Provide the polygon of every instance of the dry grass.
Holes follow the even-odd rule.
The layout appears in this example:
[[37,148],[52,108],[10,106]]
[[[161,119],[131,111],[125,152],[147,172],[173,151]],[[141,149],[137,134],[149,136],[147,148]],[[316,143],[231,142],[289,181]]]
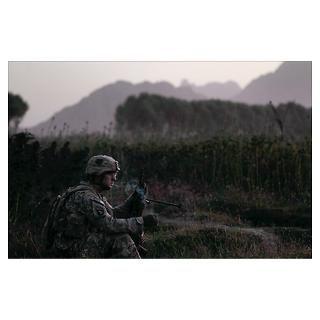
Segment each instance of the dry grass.
[[[189,222],[190,223],[172,224],[168,224],[164,226],[156,232],[147,234],[145,244],[149,251],[147,258],[312,258],[311,239],[310,230],[296,228],[294,238],[281,236],[284,232],[275,228],[266,229],[241,226],[229,226],[216,224],[214,225],[209,222]],[[288,227],[286,233],[290,232]]]

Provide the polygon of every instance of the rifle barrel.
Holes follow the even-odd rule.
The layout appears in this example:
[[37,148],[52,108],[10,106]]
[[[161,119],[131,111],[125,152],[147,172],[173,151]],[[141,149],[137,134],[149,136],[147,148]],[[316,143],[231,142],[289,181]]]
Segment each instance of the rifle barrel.
[[164,201],[157,200],[151,199],[146,199],[146,201],[147,201],[160,204],[165,205],[174,206],[180,208],[183,206],[180,204],[176,204]]

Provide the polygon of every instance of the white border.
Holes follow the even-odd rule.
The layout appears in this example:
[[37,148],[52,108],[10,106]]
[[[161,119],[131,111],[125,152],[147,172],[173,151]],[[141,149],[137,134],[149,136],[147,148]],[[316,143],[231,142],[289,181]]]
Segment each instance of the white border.
[[[97,317],[151,319],[175,318],[262,319],[319,319],[318,299],[314,289],[319,287],[319,226],[317,198],[313,196],[313,260],[220,260],[86,261],[7,260],[6,184],[4,182],[1,216],[1,273],[2,319],[48,319],[71,318],[84,319]],[[1,61],[2,110],[6,110],[7,96],[7,61],[12,60],[107,60],[111,61],[124,60],[175,60],[244,61],[261,60],[268,61],[313,60],[313,87],[319,88],[319,53],[317,43],[318,11],[312,1],[296,2],[262,1],[227,1],[216,3],[212,1],[120,1],[115,2],[91,1],[56,1],[52,3],[44,1],[24,1],[10,0],[1,5],[4,16],[1,20],[1,29],[4,34]],[[319,163],[317,142],[319,137],[316,121],[318,117],[319,91],[313,89],[313,163]],[[315,165],[313,171],[313,192],[315,196],[319,172]],[[2,118],[2,136],[6,142],[6,123],[7,116],[6,111]],[[2,169],[7,167],[4,156]]]

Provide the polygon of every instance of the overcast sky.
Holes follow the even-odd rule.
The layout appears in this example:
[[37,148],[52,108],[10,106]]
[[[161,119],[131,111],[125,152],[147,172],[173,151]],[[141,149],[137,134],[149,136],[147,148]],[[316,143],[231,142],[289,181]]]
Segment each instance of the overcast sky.
[[120,80],[125,80],[135,83],[146,81],[167,81],[178,87],[184,78],[195,84],[200,85],[210,82],[225,82],[231,80],[235,81],[242,87],[246,86],[250,81],[259,76],[277,69],[281,62],[9,62],[9,91],[22,96],[29,106],[29,110],[21,124],[22,127],[30,127],[50,118],[54,113],[65,107],[76,103],[96,89],[113,82]]

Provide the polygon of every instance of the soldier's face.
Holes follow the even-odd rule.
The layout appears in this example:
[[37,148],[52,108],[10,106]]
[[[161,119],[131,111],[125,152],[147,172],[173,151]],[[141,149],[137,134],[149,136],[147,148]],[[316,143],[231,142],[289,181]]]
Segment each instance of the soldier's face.
[[116,181],[117,175],[117,173],[105,173],[102,177],[102,181],[101,181],[103,186],[107,189],[109,189],[113,186],[115,181]]

